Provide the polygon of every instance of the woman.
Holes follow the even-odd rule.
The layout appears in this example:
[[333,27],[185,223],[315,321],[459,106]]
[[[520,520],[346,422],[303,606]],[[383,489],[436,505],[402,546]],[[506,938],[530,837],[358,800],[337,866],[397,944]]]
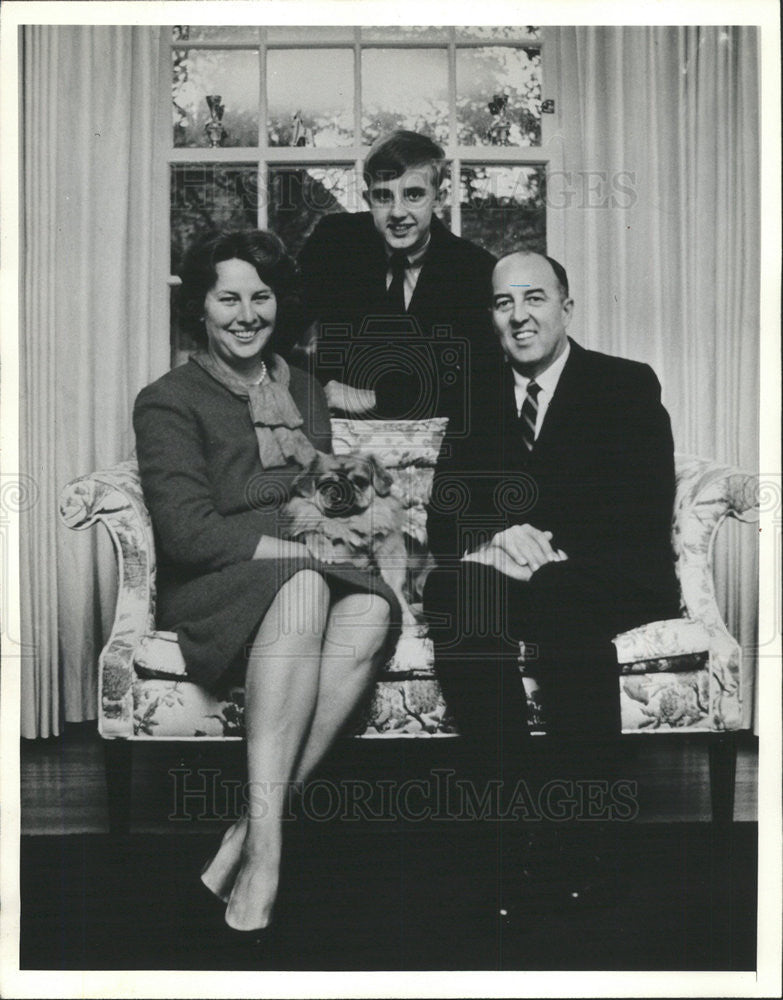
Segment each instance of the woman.
[[294,478],[319,450],[330,451],[329,414],[321,387],[277,354],[297,299],[297,269],[279,239],[269,232],[253,231],[212,235],[191,250],[183,273],[182,302],[200,348],[186,364],[171,371],[139,393],[133,415],[141,480],[154,525],[158,556],[158,627],[176,631],[190,678],[213,690],[244,670],[249,813],[226,832],[220,849],[201,875],[206,886],[227,903],[225,921],[234,930],[255,930],[269,925],[277,891],[282,842],[282,820],[288,783],[305,779],[322,757],[370,684],[393,618],[399,620],[399,605],[378,575],[348,567],[328,568],[312,559],[303,544],[279,538],[278,511]]

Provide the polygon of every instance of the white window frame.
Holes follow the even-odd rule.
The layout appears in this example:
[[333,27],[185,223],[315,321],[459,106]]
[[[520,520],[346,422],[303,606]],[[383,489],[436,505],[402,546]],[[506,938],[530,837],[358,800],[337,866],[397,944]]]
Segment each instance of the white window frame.
[[[463,165],[510,166],[543,165],[547,174],[561,168],[559,76],[556,61],[556,47],[547,43],[547,29],[542,27],[540,38],[524,34],[520,27],[519,39],[458,39],[455,27],[442,28],[442,37],[407,37],[385,40],[371,39],[363,34],[368,29],[360,27],[348,28],[345,41],[319,38],[315,26],[311,40],[269,41],[266,27],[257,27],[258,40],[224,41],[175,41],[169,33],[168,44],[161,46],[161,78],[163,82],[160,109],[160,135],[168,137],[161,151],[160,166],[169,174],[173,164],[210,164],[254,166],[258,172],[259,190],[268,190],[268,171],[270,167],[317,165],[353,166],[360,179],[362,163],[370,147],[365,144],[335,147],[303,147],[269,146],[267,131],[266,74],[268,50],[353,48],[354,58],[354,138],[361,136],[361,52],[366,49],[445,49],[447,53],[448,78],[449,142],[443,145],[453,180],[450,192],[450,229],[457,235],[462,234],[458,179]],[[259,55],[259,140],[257,147],[173,147],[171,114],[171,54],[174,49],[208,49],[256,51]],[[542,100],[554,100],[554,112],[541,115],[541,144],[537,146],[505,146],[461,145],[451,140],[457,135],[456,106],[456,54],[458,49],[489,47],[540,48]],[[546,206],[547,249],[551,256],[561,257],[563,252],[562,213],[554,213]],[[257,219],[258,228],[267,228],[267,200],[260,197]],[[165,186],[168,210],[165,214],[167,250],[170,245],[170,225],[169,182]],[[172,275],[168,284],[179,284],[179,279]]]

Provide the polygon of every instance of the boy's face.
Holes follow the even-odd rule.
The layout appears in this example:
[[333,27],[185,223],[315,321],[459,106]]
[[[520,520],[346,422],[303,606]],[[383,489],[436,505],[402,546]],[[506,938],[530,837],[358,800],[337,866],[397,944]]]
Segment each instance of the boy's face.
[[402,250],[413,253],[422,248],[428,239],[434,209],[441,202],[442,192],[435,187],[432,168],[428,165],[413,166],[396,179],[373,179],[364,196],[372,214],[375,226],[390,250]]

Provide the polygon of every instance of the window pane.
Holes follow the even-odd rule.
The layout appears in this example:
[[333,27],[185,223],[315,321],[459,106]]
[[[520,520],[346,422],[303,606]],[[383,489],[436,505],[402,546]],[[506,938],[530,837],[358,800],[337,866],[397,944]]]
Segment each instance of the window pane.
[[459,26],[455,28],[457,41],[470,39],[477,40],[495,40],[514,41],[531,38],[541,39],[541,28],[536,26],[507,25],[496,25],[494,26]]
[[[354,99],[353,52],[349,49],[293,49],[289,50],[269,50],[268,55],[268,108],[269,118],[268,139],[270,146],[311,145],[325,147],[352,145],[354,137],[353,103]],[[297,114],[299,118],[299,126],[294,119]]]
[[175,164],[171,169],[171,270],[174,275],[180,273],[185,251],[196,238],[207,232],[225,228],[241,229],[256,228],[259,197],[257,166],[223,166],[212,164]]
[[449,27],[439,26],[362,26],[361,31],[362,41],[393,41],[424,40],[448,41],[450,32]]
[[304,45],[313,42],[354,42],[354,27],[349,25],[329,26],[311,26],[278,25],[266,27],[268,43],[295,42]]
[[447,63],[446,49],[385,50],[381,49],[370,49],[362,51],[362,140],[370,144],[380,135],[399,128],[422,132],[441,142],[448,142]]
[[269,197],[268,214],[269,226],[284,242],[290,253],[296,256],[318,221],[323,215],[344,212],[355,212],[363,207],[360,189],[354,168],[350,165],[310,166],[306,168],[274,167],[269,169]]
[[546,253],[545,174],[545,165],[503,167],[475,165],[462,167],[460,180],[461,228],[463,236],[483,246],[496,255],[523,249]]
[[172,42],[194,42],[198,41],[219,42],[245,42],[258,43],[260,36],[260,29],[256,26],[245,25],[235,26],[225,26],[180,25],[172,27]]
[[495,46],[456,50],[458,142],[462,144],[528,146],[541,144],[541,100],[540,49]]
[[211,145],[205,127],[211,118],[206,95],[219,95],[223,108],[222,123],[224,134],[218,144],[224,146],[258,146],[258,130],[259,65],[257,52],[244,50],[222,50],[174,49],[172,53],[174,145],[178,147],[203,147]]

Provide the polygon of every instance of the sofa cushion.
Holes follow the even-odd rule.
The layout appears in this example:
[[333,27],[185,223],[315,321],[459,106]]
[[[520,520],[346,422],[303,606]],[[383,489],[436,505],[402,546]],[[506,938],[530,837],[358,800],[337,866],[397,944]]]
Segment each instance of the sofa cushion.
[[[237,686],[220,698],[187,681],[170,679],[137,679],[133,687],[133,736],[140,739],[155,738],[242,738],[244,734],[244,690]],[[711,716],[708,671],[672,672],[620,677],[620,701],[623,732],[698,731],[722,728],[723,718]],[[401,736],[450,736],[456,734],[456,728],[446,709],[439,686],[433,678],[400,675],[379,680],[349,730],[353,735],[365,738],[389,738]],[[532,731],[545,731],[546,723],[536,691],[529,678],[524,678],[529,708],[529,726]]]
[[[694,669],[675,672],[668,671],[620,676],[620,701],[622,733],[647,733],[661,731],[698,731],[720,729],[727,720],[716,715],[712,718],[710,708],[710,675],[706,669]],[[528,726],[533,733],[546,733],[546,716],[541,702],[539,685],[531,678],[525,677],[523,681],[527,698]]]
[[[136,679],[133,688],[133,737],[138,738],[211,738],[216,739],[244,737],[244,688],[235,686],[219,697],[187,680],[159,679]],[[429,736],[454,735],[456,730],[447,713],[439,687],[435,679],[400,675],[379,681],[349,727],[350,734],[363,737],[384,736]]]
[[686,618],[655,621],[619,634],[613,641],[617,652],[617,660],[621,665],[681,656],[689,654],[701,654],[708,650],[710,645],[708,633],[702,623]]
[[188,679],[185,662],[179,646],[177,633],[162,630],[143,635],[134,654],[134,670],[142,678],[171,678],[181,680]]
[[[655,622],[614,638],[621,675],[692,671],[706,668],[709,658],[707,635],[700,623],[684,620],[673,622]],[[134,655],[134,670],[140,678],[189,680],[175,632],[157,631],[143,636]],[[391,657],[382,670],[379,679],[393,679],[402,675],[410,677],[434,677],[434,653],[431,640],[426,637],[426,626],[420,626],[418,633],[401,636]],[[522,651],[520,658],[520,670],[524,673],[524,655]]]

